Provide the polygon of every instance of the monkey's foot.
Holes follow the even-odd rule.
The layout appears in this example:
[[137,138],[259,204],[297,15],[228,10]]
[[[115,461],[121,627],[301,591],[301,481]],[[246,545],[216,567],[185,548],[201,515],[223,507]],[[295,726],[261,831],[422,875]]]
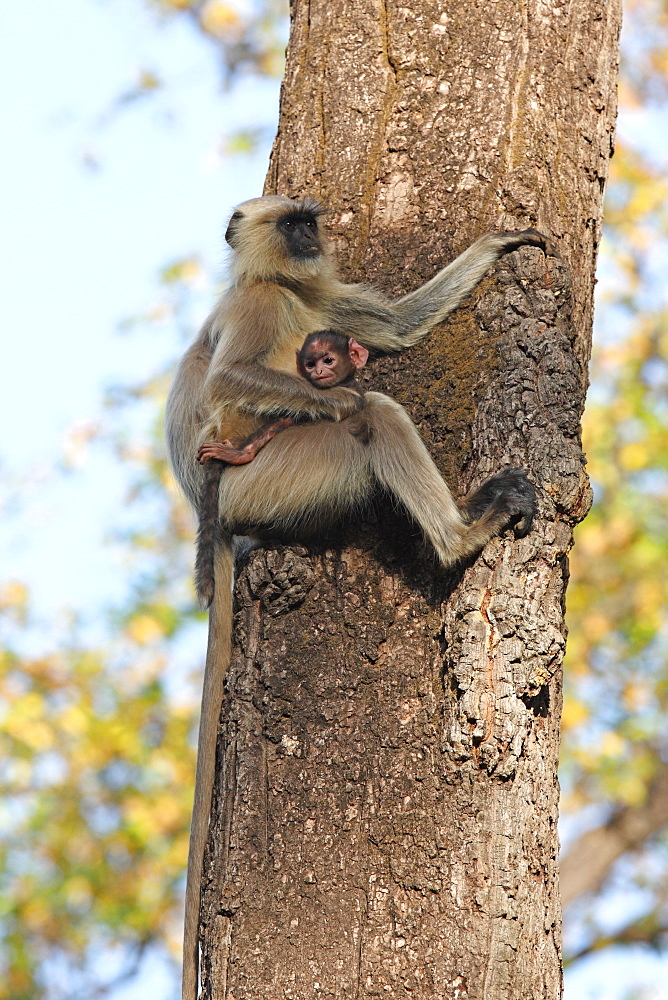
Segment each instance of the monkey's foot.
[[535,487],[528,479],[524,470],[520,468],[508,467],[489,479],[465,501],[466,512],[471,521],[475,521],[492,508],[504,517],[505,527],[513,527],[516,538],[523,538],[530,532],[537,509],[537,500]]
[[255,456],[254,450],[248,447],[242,448],[235,448],[229,440],[221,442],[207,442],[198,449],[197,460],[201,465],[212,459],[219,460],[231,465],[240,465],[247,464],[252,461]]

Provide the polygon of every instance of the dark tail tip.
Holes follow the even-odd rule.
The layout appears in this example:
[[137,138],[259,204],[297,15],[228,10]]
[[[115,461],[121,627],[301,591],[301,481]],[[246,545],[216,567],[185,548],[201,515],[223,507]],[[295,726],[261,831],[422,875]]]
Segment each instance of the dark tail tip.
[[196,566],[195,575],[195,585],[198,602],[201,610],[205,611],[210,607],[213,600],[214,592],[214,581],[211,572],[202,572],[202,567]]
[[217,538],[218,516],[218,497],[221,473],[225,464],[213,459],[205,467],[199,502],[199,524],[196,543],[195,576],[195,586],[200,608],[204,611],[211,606],[214,597],[215,581],[215,550]]

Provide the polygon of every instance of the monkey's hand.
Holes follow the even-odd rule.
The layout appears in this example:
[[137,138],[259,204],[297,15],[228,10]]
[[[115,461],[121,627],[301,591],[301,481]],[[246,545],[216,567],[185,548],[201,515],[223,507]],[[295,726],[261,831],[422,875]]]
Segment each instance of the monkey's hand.
[[[339,421],[353,415],[363,409],[366,404],[365,395],[361,388],[354,386],[340,386],[327,390],[328,397],[337,392],[347,393],[348,399],[344,396],[343,401],[344,404],[341,411],[341,415],[335,415],[334,420]],[[351,412],[346,412],[346,405],[351,398],[354,408]]]
[[[481,237],[424,285],[402,297],[383,309],[377,307],[371,297],[357,292],[347,301],[348,316],[342,308],[338,323],[332,325],[352,332],[364,346],[385,353],[401,350],[416,343],[438,323],[451,313],[476,286],[492,265],[506,254],[527,245],[541,248],[547,254],[556,255],[549,239],[533,228],[518,232],[502,232],[487,234]],[[359,318],[354,316],[356,304],[365,298],[369,298],[369,310],[364,317],[364,328],[358,330]]]
[[288,416],[299,419],[328,419],[339,421],[357,412],[363,404],[357,392],[340,385],[324,391],[315,388],[302,377],[277,371],[258,363],[241,363],[219,367],[208,374],[204,390],[214,415],[218,409],[236,409],[262,417]]

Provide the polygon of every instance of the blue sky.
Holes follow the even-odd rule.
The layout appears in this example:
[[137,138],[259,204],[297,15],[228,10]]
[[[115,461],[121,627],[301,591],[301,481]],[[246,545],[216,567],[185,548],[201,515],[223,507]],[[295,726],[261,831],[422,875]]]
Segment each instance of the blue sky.
[[[112,547],[102,548],[100,538],[123,494],[117,468],[105,467],[102,456],[93,456],[83,474],[54,480],[50,473],[69,429],[97,417],[104,388],[115,381],[130,383],[158,369],[177,349],[170,326],[127,336],[117,332],[122,320],[147,310],[157,297],[159,268],[185,254],[197,253],[209,272],[224,272],[224,225],[234,204],[261,191],[268,155],[268,142],[252,157],[221,157],[220,137],[252,121],[272,133],[278,105],[278,81],[255,81],[247,77],[235,91],[223,92],[215,56],[182,18],[159,22],[136,0],[69,0],[66,5],[36,0],[30,4],[3,5],[0,30],[12,42],[0,69],[2,93],[9,96],[0,112],[4,154],[0,166],[0,264],[4,363],[0,371],[0,467],[5,479],[4,515],[1,519],[2,575],[29,581],[38,610],[46,615],[66,606],[85,607],[125,592]],[[119,97],[131,91],[142,69],[155,70],[165,86],[147,99],[119,106]],[[12,517],[13,480],[21,480],[20,518]]]
[[[64,5],[37,0],[28,4],[5,5],[2,16],[2,36],[11,38],[14,59],[2,61],[2,93],[14,95],[4,103],[0,128],[5,138],[1,186],[3,311],[9,355],[1,375],[0,414],[5,431],[21,413],[22,434],[3,433],[2,453],[11,458],[40,455],[54,446],[67,423],[94,410],[101,381],[117,375],[126,379],[152,363],[113,334],[118,321],[149,303],[157,269],[172,258],[196,249],[212,267],[222,260],[221,228],[233,204],[261,189],[267,154],[223,161],[214,153],[222,133],[254,117],[272,123],[277,110],[277,82],[244,84],[242,101],[236,94],[222,94],[215,60],[185,22],[173,19],[160,27],[135,0],[107,3],[73,0]],[[167,84],[154,98],[114,112],[118,97],[132,88],[141,68],[154,68]],[[98,161],[99,169],[85,168],[83,157]],[[26,406],[26,385],[30,386],[31,406]]]

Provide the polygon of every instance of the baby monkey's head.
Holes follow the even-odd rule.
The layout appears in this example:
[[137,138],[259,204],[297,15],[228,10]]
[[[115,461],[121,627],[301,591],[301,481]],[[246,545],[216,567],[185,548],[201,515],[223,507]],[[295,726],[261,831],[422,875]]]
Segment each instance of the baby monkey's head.
[[324,389],[339,385],[355,376],[356,372],[364,367],[369,356],[369,352],[352,338],[334,330],[321,330],[309,334],[297,354],[297,366],[299,373],[316,387]]

